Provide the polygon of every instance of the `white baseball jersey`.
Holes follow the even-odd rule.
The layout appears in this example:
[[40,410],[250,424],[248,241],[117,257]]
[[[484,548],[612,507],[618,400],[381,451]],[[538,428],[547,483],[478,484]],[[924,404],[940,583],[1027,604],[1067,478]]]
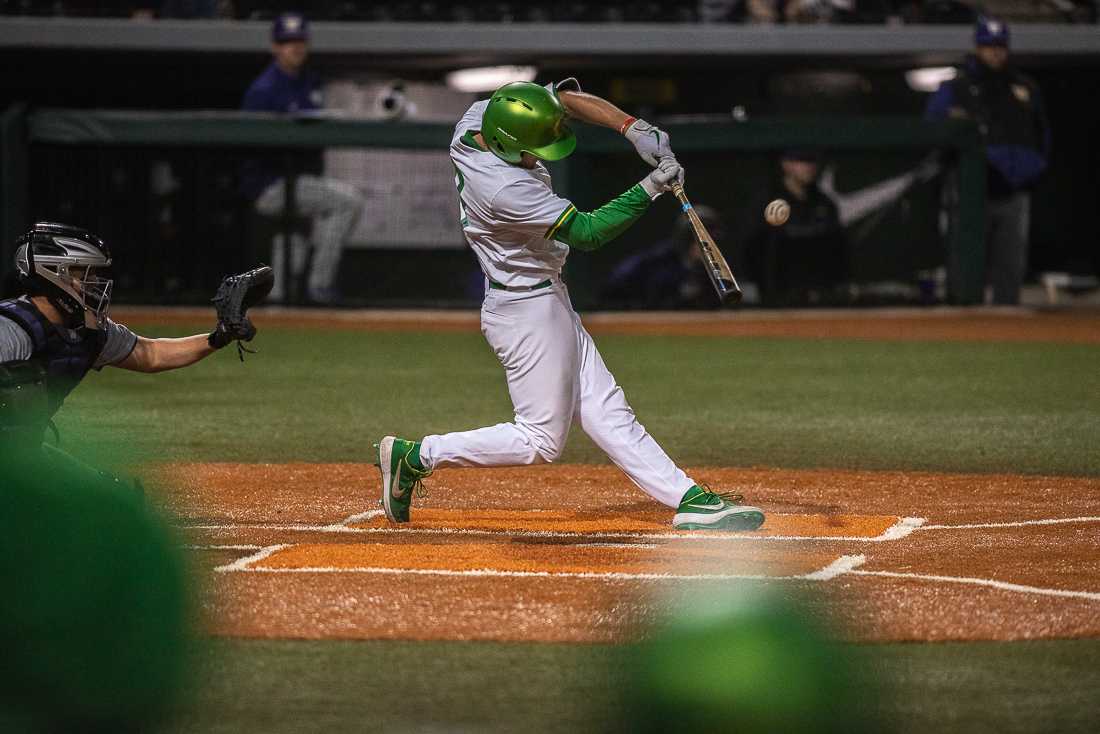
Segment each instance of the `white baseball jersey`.
[[489,100],[483,100],[471,106],[456,127],[450,147],[450,155],[456,169],[456,184],[459,194],[461,223],[465,237],[478,258],[483,271],[489,279],[506,286],[519,287],[531,286],[559,275],[569,250],[567,245],[552,239],[556,229],[572,209],[572,203],[552,192],[550,174],[540,161],[532,170],[510,164],[478,146],[472,136],[481,129],[482,117]]
[[488,290],[481,308],[482,332],[503,366],[514,411],[514,421],[471,430],[424,437],[419,460],[428,468],[513,466],[558,461],[575,421],[646,494],[673,508],[695,482],[676,466],[639,422],[571,304],[565,284],[558,277],[570,248],[553,237],[574,206],[552,192],[549,173],[540,162],[533,170],[506,163],[476,144],[471,133],[479,131],[487,101],[476,103],[466,112],[454,133],[449,153],[455,165],[464,234],[489,279],[513,288],[529,287],[551,278],[552,286],[528,291]]

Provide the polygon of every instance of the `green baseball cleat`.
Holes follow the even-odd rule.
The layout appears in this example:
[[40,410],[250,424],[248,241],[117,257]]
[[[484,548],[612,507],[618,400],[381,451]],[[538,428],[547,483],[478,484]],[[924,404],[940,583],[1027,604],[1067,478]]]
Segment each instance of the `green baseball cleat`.
[[712,492],[708,487],[696,485],[686,492],[673,519],[673,527],[680,530],[724,530],[728,531],[749,530],[756,530],[764,523],[765,515],[759,508],[738,504],[744,500],[742,495],[731,493]]
[[408,522],[410,517],[410,508],[414,492],[421,497],[426,496],[421,480],[431,474],[430,470],[416,468],[409,460],[419,465],[419,456],[420,442],[417,442],[386,436],[377,444],[379,460],[378,464],[382,475],[382,505],[389,520],[397,523]]

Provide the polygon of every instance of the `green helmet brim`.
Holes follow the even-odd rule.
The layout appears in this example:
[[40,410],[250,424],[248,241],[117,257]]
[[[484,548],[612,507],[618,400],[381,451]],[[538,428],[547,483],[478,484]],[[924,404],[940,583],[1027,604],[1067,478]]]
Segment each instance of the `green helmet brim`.
[[526,149],[532,155],[539,159],[547,161],[555,161],[563,159],[570,155],[576,149],[577,143],[576,137],[572,130],[563,125],[561,128],[562,136],[557,140],[547,145],[538,148]]

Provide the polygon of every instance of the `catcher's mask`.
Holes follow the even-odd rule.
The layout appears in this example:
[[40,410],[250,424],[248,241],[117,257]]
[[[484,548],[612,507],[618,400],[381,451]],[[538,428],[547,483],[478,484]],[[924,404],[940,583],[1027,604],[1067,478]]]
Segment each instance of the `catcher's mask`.
[[112,262],[108,247],[99,237],[81,228],[52,222],[39,222],[16,240],[16,268],[29,294],[45,296],[61,312],[69,326],[76,328],[86,323],[85,313],[93,317],[96,328],[102,328],[109,307],[113,280],[97,276],[97,271],[108,268]]

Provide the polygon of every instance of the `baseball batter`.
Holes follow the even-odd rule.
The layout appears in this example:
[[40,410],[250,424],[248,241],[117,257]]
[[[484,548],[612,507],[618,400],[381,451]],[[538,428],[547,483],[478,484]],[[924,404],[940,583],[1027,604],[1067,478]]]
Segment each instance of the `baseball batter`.
[[[740,495],[714,492],[698,484],[675,465],[638,420],[573,308],[560,273],[570,249],[596,250],[628,229],[674,181],[683,181],[683,170],[672,153],[666,132],[632,117],[603,99],[582,92],[575,78],[544,87],[529,83],[509,83],[468,109],[456,128],[450,146],[459,198],[461,227],[486,276],[486,293],[481,312],[482,332],[504,368],[515,415],[513,422],[468,431],[428,436],[417,442],[386,435],[378,445],[383,507],[391,522],[408,522],[413,491],[434,468],[515,466],[553,462],[561,456],[572,423],[577,423],[628,477],[655,500],[676,510],[672,524],[679,529],[756,529],[765,521],[761,509],[742,505]],[[655,170],[618,197],[589,213],[554,193],[544,161],[562,160],[575,149],[577,139],[565,123],[570,118],[619,130]]]

